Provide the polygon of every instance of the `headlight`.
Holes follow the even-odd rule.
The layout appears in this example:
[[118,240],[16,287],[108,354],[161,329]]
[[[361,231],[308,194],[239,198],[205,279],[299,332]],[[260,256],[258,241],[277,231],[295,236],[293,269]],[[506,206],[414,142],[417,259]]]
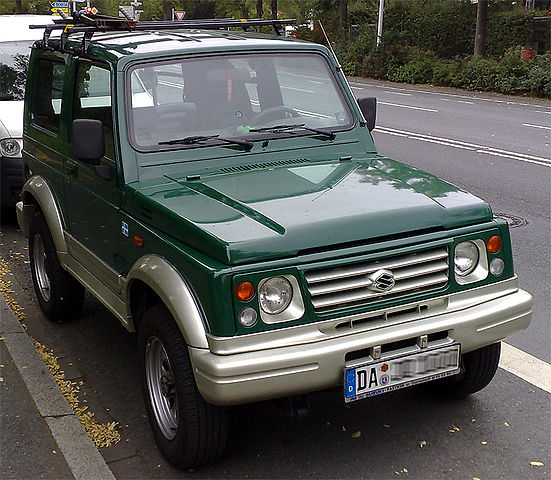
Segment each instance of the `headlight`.
[[479,260],[479,250],[475,243],[471,241],[467,241],[458,244],[455,248],[454,261],[454,269],[456,274],[463,277],[471,273],[477,267]]
[[281,276],[272,277],[263,282],[259,287],[258,292],[259,303],[262,310],[267,313],[273,315],[283,312],[289,305],[293,297],[293,289],[291,283],[285,278]]
[[18,156],[21,150],[21,146],[17,139],[9,138],[4,139],[0,140],[0,151],[3,156],[10,157],[14,157]]

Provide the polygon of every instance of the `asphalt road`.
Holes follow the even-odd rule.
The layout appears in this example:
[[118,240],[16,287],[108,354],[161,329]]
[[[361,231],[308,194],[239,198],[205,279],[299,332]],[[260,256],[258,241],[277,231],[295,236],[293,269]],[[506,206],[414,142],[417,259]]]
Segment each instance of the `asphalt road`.
[[[34,298],[28,270],[26,243],[9,219],[3,218],[0,254],[8,259],[15,277],[14,296],[25,309],[27,327],[34,338],[53,349],[68,377],[84,381],[82,397],[100,421],[116,421],[120,426],[121,444],[100,450],[116,478],[294,478],[531,479],[549,478],[551,472],[550,421],[551,395],[501,368],[490,386],[465,401],[448,403],[432,397],[422,387],[400,391],[345,406],[340,391],[331,391],[312,396],[312,415],[300,421],[290,419],[278,403],[263,403],[233,408],[232,434],[227,455],[221,463],[195,472],[180,472],[166,463],[156,449],[144,411],[135,352],[135,339],[96,301],[88,296],[82,318],[67,324],[50,324],[43,319]],[[432,172],[490,201],[496,212],[505,213],[522,225],[511,229],[517,270],[522,286],[533,294],[536,302],[531,328],[509,340],[511,344],[549,363],[550,214],[551,164],[548,160],[551,130],[523,125],[551,126],[551,103],[487,95],[455,94],[447,90],[376,84],[365,86],[353,81],[356,93],[379,97],[378,130],[373,134],[380,153]],[[533,461],[545,463],[540,467],[530,465]]]

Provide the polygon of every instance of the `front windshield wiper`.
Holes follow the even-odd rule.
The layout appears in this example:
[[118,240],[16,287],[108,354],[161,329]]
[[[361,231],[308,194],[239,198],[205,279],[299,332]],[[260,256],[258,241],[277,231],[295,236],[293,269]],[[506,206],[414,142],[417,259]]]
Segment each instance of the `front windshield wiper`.
[[189,145],[196,144],[210,140],[214,139],[229,143],[238,145],[246,147],[249,151],[254,145],[252,142],[235,138],[225,138],[218,135],[211,135],[209,136],[190,136],[179,139],[158,142],[158,145],[178,145],[176,144]]
[[248,132],[269,132],[274,133],[283,132],[296,129],[301,129],[320,134],[327,136],[328,138],[332,140],[336,138],[336,136],[334,132],[328,129],[320,129],[316,128],[308,127],[304,124],[287,124],[283,125],[277,125],[268,127],[250,128]]

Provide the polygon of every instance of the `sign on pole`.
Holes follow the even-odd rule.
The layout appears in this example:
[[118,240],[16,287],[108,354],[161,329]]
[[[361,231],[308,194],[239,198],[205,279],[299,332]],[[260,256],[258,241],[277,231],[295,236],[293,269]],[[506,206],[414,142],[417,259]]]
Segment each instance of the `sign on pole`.
[[180,21],[184,19],[186,12],[184,11],[174,11],[175,19],[178,21]]

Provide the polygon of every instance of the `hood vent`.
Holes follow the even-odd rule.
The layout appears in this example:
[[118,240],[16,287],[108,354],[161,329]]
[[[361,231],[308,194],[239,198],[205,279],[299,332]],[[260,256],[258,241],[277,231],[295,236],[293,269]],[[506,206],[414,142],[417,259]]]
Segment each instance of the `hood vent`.
[[237,166],[221,168],[220,171],[222,173],[236,173],[260,169],[286,166],[302,164],[310,161],[305,158],[296,158],[298,159],[284,160],[252,164],[241,165]]
[[140,212],[142,216],[143,217],[147,220],[151,221],[153,218],[153,211],[143,206],[141,208],[141,212]]

